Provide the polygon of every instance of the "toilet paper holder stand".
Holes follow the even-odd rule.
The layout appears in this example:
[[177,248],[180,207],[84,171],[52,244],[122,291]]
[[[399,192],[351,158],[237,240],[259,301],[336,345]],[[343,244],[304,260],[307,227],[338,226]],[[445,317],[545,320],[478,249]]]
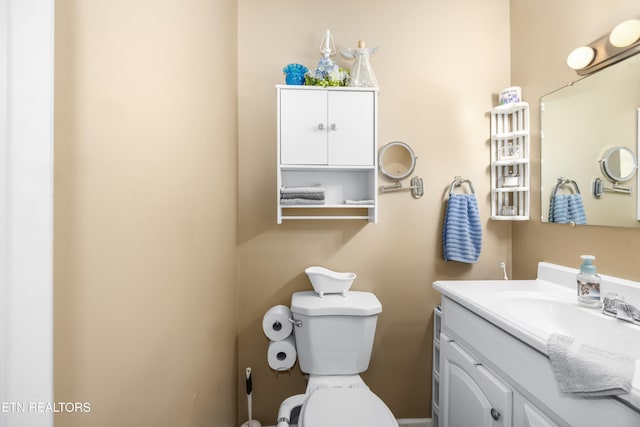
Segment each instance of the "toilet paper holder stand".
[[299,320],[294,319],[292,318],[288,318],[288,321],[293,324],[297,327],[301,327],[302,326],[302,322]]

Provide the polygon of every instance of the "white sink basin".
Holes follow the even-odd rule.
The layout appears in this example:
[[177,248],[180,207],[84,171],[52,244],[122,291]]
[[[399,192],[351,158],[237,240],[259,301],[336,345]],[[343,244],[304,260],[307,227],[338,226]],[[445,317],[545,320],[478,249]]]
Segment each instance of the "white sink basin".
[[546,339],[551,333],[560,333],[613,352],[625,353],[640,359],[640,327],[602,314],[600,309],[585,308],[577,304],[575,297],[515,290],[499,292],[495,295],[496,303],[502,305],[501,314],[512,321],[522,325],[541,338]]

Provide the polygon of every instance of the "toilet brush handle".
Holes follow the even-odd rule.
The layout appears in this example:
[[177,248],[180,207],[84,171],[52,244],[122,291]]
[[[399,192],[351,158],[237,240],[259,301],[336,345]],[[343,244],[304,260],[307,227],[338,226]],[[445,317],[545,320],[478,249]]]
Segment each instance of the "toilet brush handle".
[[252,427],[252,379],[251,368],[247,366],[246,371],[246,391],[247,395],[248,415],[248,427]]
[[249,367],[247,368],[246,369],[246,391],[247,395],[250,395],[252,392],[252,381],[251,368]]

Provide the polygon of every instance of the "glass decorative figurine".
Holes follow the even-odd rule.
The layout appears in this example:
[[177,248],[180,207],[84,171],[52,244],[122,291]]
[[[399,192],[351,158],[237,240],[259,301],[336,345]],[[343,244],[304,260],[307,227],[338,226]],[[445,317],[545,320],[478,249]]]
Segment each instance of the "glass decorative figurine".
[[377,87],[378,85],[377,79],[369,60],[369,56],[373,54],[378,48],[367,48],[365,44],[364,40],[359,40],[357,48],[349,48],[341,51],[341,54],[345,57],[351,59],[356,59],[350,73],[350,82],[349,86],[356,87]]
[[320,49],[322,56],[316,69],[313,73],[310,72],[305,75],[305,85],[332,86],[346,86],[349,78],[349,72],[341,68],[330,58],[336,54],[335,46],[330,32],[328,29],[321,44]]

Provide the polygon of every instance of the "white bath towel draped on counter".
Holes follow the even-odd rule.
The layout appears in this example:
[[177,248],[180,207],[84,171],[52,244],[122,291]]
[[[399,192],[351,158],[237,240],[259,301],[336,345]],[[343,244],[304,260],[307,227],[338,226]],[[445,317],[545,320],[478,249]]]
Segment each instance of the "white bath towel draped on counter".
[[622,354],[612,352],[581,342],[574,338],[560,334],[553,334],[548,338],[547,345],[548,354],[553,372],[561,392],[585,396],[605,396],[629,393],[634,373],[635,361],[632,357]]
[[477,202],[475,194],[460,194],[450,193],[446,209],[443,228],[443,253],[445,261],[456,261],[466,263],[476,263],[480,254],[482,243],[482,229]]

